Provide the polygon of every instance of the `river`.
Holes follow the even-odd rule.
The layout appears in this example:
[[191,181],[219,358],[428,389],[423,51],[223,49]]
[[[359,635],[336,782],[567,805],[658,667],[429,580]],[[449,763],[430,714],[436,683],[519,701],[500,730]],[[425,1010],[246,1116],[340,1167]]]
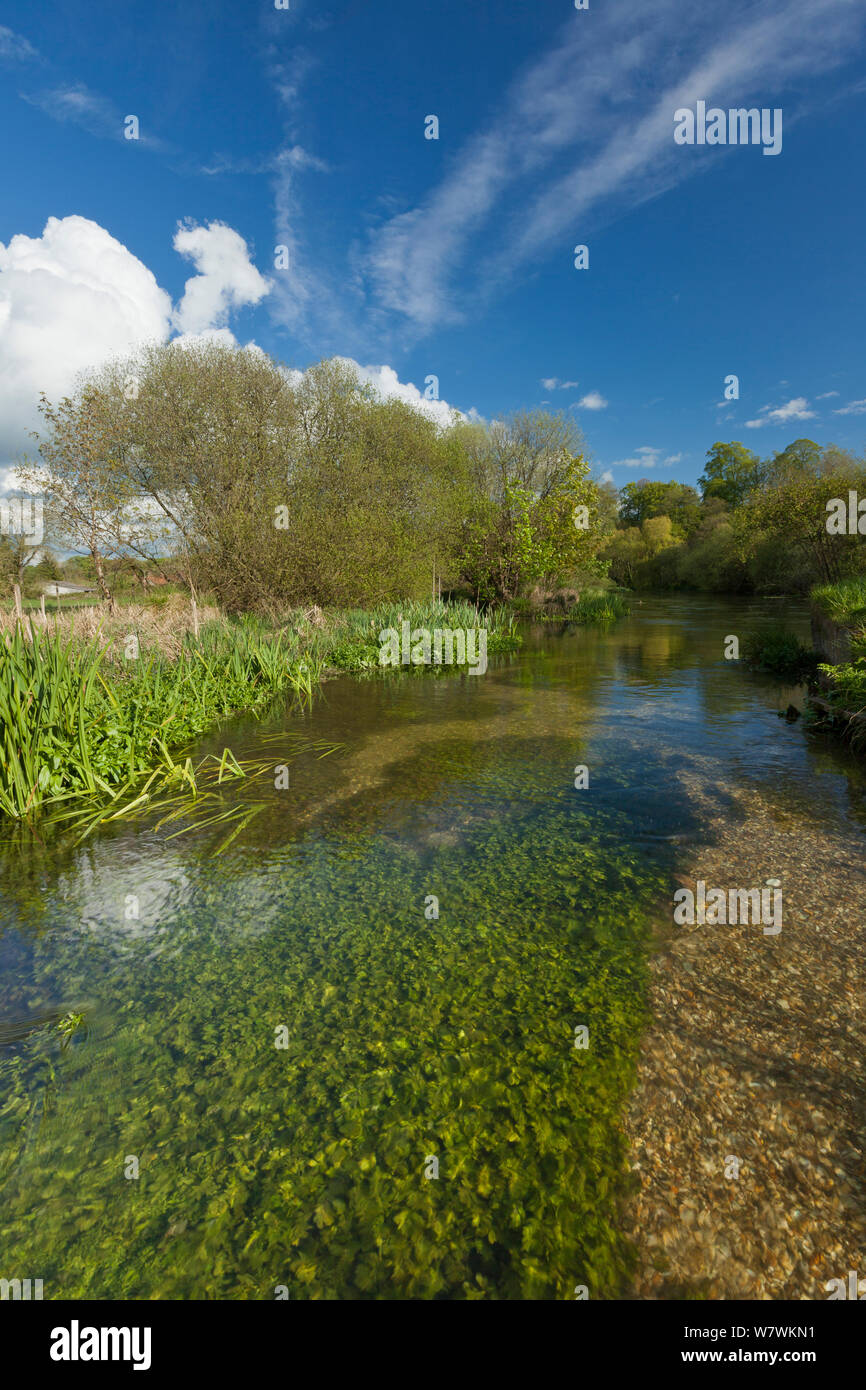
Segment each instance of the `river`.
[[[644,596],[628,619],[606,630],[534,625],[519,653],[491,659],[486,674],[330,680],[305,714],[277,707],[264,720],[236,719],[198,747],[288,766],[288,786],[255,785],[260,812],[222,853],[214,827],[170,838],[146,816],[108,828],[76,848],[52,840],[3,854],[0,894],[0,1276],[43,1279],[46,1298],[571,1298],[577,1285],[602,1298],[628,1295],[640,1256],[622,1213],[630,1190],[630,1140],[622,1125],[650,1018],[650,959],[673,935],[672,892],[717,837],[713,819],[741,821],[744,792],[841,844],[862,863],[866,813],[864,769],[837,742],[777,716],[801,696],[724,658],[725,638],[781,613],[806,638],[806,609],[780,600]],[[341,745],[326,758],[311,748],[292,758],[291,734]],[[829,864],[822,892],[847,896],[851,889]],[[56,1025],[69,1012],[83,1020],[67,1040]],[[241,782],[226,789],[227,802],[254,794]]]

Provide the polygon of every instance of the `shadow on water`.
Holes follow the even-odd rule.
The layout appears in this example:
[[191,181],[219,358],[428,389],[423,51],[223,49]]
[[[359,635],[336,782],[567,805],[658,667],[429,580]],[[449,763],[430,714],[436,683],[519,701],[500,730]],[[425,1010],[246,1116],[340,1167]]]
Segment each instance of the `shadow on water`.
[[[294,1297],[571,1297],[576,1282],[605,1297],[624,1289],[633,1257],[617,1230],[617,1205],[626,1188],[625,1147],[617,1125],[645,1020],[645,960],[653,929],[670,919],[671,886],[684,853],[711,835],[693,787],[710,788],[716,814],[741,816],[731,788],[750,781],[783,804],[798,803],[846,835],[862,835],[863,778],[846,754],[777,719],[778,690],[723,660],[723,637],[763,618],[767,605],[691,599],[643,600],[629,620],[607,631],[532,629],[520,654],[492,661],[486,675],[331,681],[304,717],[275,708],[264,721],[238,720],[200,747],[281,762],[281,731],[299,728],[343,747],[325,760],[308,752],[290,763],[289,789],[257,789],[265,808],[221,856],[203,831],[169,840],[146,820],[113,826],[77,849],[54,840],[3,858],[0,953],[0,1180],[4,1187],[2,1246],[16,1271],[45,1279],[49,1297],[271,1297],[280,1285]],[[88,1028],[62,1048],[56,1022],[70,1010],[81,1011]],[[226,805],[251,794],[240,782],[226,789]],[[588,768],[589,787],[574,787],[578,767]],[[579,1027],[589,1028],[589,1048],[576,1047]]]

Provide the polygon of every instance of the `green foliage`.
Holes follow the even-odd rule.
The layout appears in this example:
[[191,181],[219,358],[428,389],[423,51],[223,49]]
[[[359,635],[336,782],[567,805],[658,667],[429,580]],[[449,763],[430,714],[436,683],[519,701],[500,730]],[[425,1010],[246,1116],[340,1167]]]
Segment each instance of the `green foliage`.
[[717,441],[707,453],[704,473],[699,480],[704,500],[714,497],[722,499],[729,507],[733,508],[741,505],[749,495],[759,487],[761,482],[761,463],[759,457],[739,442],[722,443]]
[[26,634],[20,624],[0,647],[0,812],[14,819],[27,818],[47,806],[81,797],[112,798],[152,770],[169,749],[184,744],[235,710],[259,708],[287,686],[306,694],[322,671],[320,662],[300,670],[281,635],[265,640],[241,627],[205,625],[199,644],[187,642],[176,661],[144,652],[122,670],[106,668],[106,651],[98,639],[85,644],[30,625]]
[[630,601],[625,595],[610,591],[590,590],[581,594],[576,604],[568,608],[561,614],[542,614],[542,620],[552,622],[566,621],[586,625],[605,626],[629,615],[631,606]]
[[748,665],[784,680],[799,681],[813,678],[818,668],[818,658],[815,652],[804,646],[794,634],[781,625],[768,622],[745,636],[742,647],[743,657]]
[[701,514],[698,494],[691,486],[674,482],[664,482],[642,479],[625,485],[620,494],[620,519],[623,527],[642,526],[646,520],[663,515],[670,517],[673,535],[680,537],[690,534],[699,523]]
[[860,535],[832,534],[827,530],[827,501],[847,496],[849,489],[866,496],[866,465],[832,444],[823,448],[809,440],[798,440],[764,463],[738,442],[714,444],[707,456],[700,503],[692,488],[645,479],[626,485],[620,495],[620,527],[605,540],[601,556],[615,582],[639,589],[665,590],[681,588],[711,592],[805,593],[819,580],[831,581],[866,570],[866,548]]
[[841,626],[852,629],[862,627],[866,622],[866,576],[851,576],[837,583],[821,585],[812,589],[810,597],[815,605],[832,621]]

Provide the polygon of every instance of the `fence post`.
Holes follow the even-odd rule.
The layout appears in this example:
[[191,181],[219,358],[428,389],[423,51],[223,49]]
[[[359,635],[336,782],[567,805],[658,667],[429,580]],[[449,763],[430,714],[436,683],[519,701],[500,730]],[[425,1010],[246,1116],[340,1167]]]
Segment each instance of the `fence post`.
[[13,586],[14,599],[16,615],[19,622],[23,622],[23,611],[20,586],[16,583]]
[[47,627],[47,617],[44,591],[40,597],[40,602],[41,614],[43,622],[43,625]]
[[193,627],[194,635],[197,642],[199,639],[199,629],[197,607],[196,600],[193,594],[191,600]]

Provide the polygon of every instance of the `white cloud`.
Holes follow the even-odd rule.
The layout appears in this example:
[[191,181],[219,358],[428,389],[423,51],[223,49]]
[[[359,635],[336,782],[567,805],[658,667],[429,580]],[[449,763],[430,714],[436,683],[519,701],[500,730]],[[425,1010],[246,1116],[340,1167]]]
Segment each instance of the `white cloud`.
[[0,242],[0,458],[8,458],[32,446],[27,433],[37,424],[37,401],[41,390],[54,400],[70,389],[76,374],[126,352],[142,341],[168,338],[171,309],[170,297],[159,286],[151,271],[115,238],[93,221],[74,215],[60,219],[50,216],[40,237],[13,236],[6,247]]
[[[416,408],[439,425],[446,425],[450,423],[454,409],[446,400],[428,400],[420,389],[410,382],[405,383],[400,381],[395,370],[388,365],[370,366],[363,366],[350,358],[341,359],[355,369],[362,384],[370,384],[383,399],[398,399]],[[470,410],[467,414],[469,418],[479,418],[476,410]]]
[[5,26],[0,25],[0,59],[15,62],[20,61],[37,60],[39,55],[36,49],[31,45],[27,39]]
[[579,381],[565,381],[555,377],[549,378],[541,379],[540,384],[545,390],[550,391],[569,389],[574,389],[579,385]]
[[594,411],[598,411],[607,408],[608,402],[597,390],[593,390],[582,397],[578,403],[578,408]]
[[828,399],[833,397],[837,397],[841,394],[837,391],[833,390],[817,395],[816,400]]
[[614,467],[643,468],[652,469],[658,465],[661,453],[661,449],[651,446],[639,446],[635,451],[634,456],[614,461],[610,466]]
[[603,483],[613,483],[614,481],[612,471],[609,468],[602,473],[600,481]]
[[782,424],[792,420],[803,420],[815,417],[815,412],[808,408],[808,400],[802,397],[792,399],[782,406],[775,408],[764,406],[759,412],[759,418],[746,421],[746,427],[752,429],[774,424]]
[[380,306],[410,319],[419,331],[462,320],[473,297],[482,297],[509,280],[520,267],[557,247],[564,260],[597,214],[636,207],[702,171],[719,152],[684,151],[673,142],[673,111],[700,98],[728,105],[750,104],[757,85],[767,105],[778,104],[778,94],[802,79],[844,63],[859,38],[866,13],[848,0],[779,0],[771,9],[731,0],[721,29],[706,6],[683,6],[680,0],[622,0],[614,7],[601,7],[590,28],[571,19],[559,30],[550,49],[521,74],[497,105],[494,120],[456,151],[444,178],[421,202],[391,218],[373,234],[365,266],[368,282]]
[[0,242],[0,460],[7,460],[34,447],[28,433],[39,425],[38,400],[41,390],[54,401],[72,388],[77,375],[130,352],[145,341],[167,342],[174,326],[183,331],[177,340],[182,346],[206,337],[234,344],[234,337],[224,321],[233,308],[260,301],[268,285],[249,261],[246,244],[237,232],[220,224],[182,228],[174,242],[179,252],[192,256],[201,273],[187,281],[182,303],[173,315],[170,297],[158,284],[150,269],[106,230],[89,219],[74,215],[63,218],[49,217],[41,236],[14,235],[6,246]]
[[659,467],[667,467],[680,462],[683,456],[681,453],[669,455],[662,458],[663,451],[659,448],[654,446],[639,446],[634,452],[633,456],[614,461],[609,467],[613,468],[618,467],[652,469]]
[[836,409],[833,413],[840,415],[858,414],[862,414],[866,413],[866,399],[851,401],[844,407]]
[[258,304],[269,291],[270,284],[250,261],[247,244],[237,231],[222,223],[212,222],[208,226],[186,225],[180,227],[174,239],[174,249],[192,260],[200,274],[186,281],[184,294],[173,316],[173,325],[182,333],[198,334],[207,329],[223,327],[232,309]]

